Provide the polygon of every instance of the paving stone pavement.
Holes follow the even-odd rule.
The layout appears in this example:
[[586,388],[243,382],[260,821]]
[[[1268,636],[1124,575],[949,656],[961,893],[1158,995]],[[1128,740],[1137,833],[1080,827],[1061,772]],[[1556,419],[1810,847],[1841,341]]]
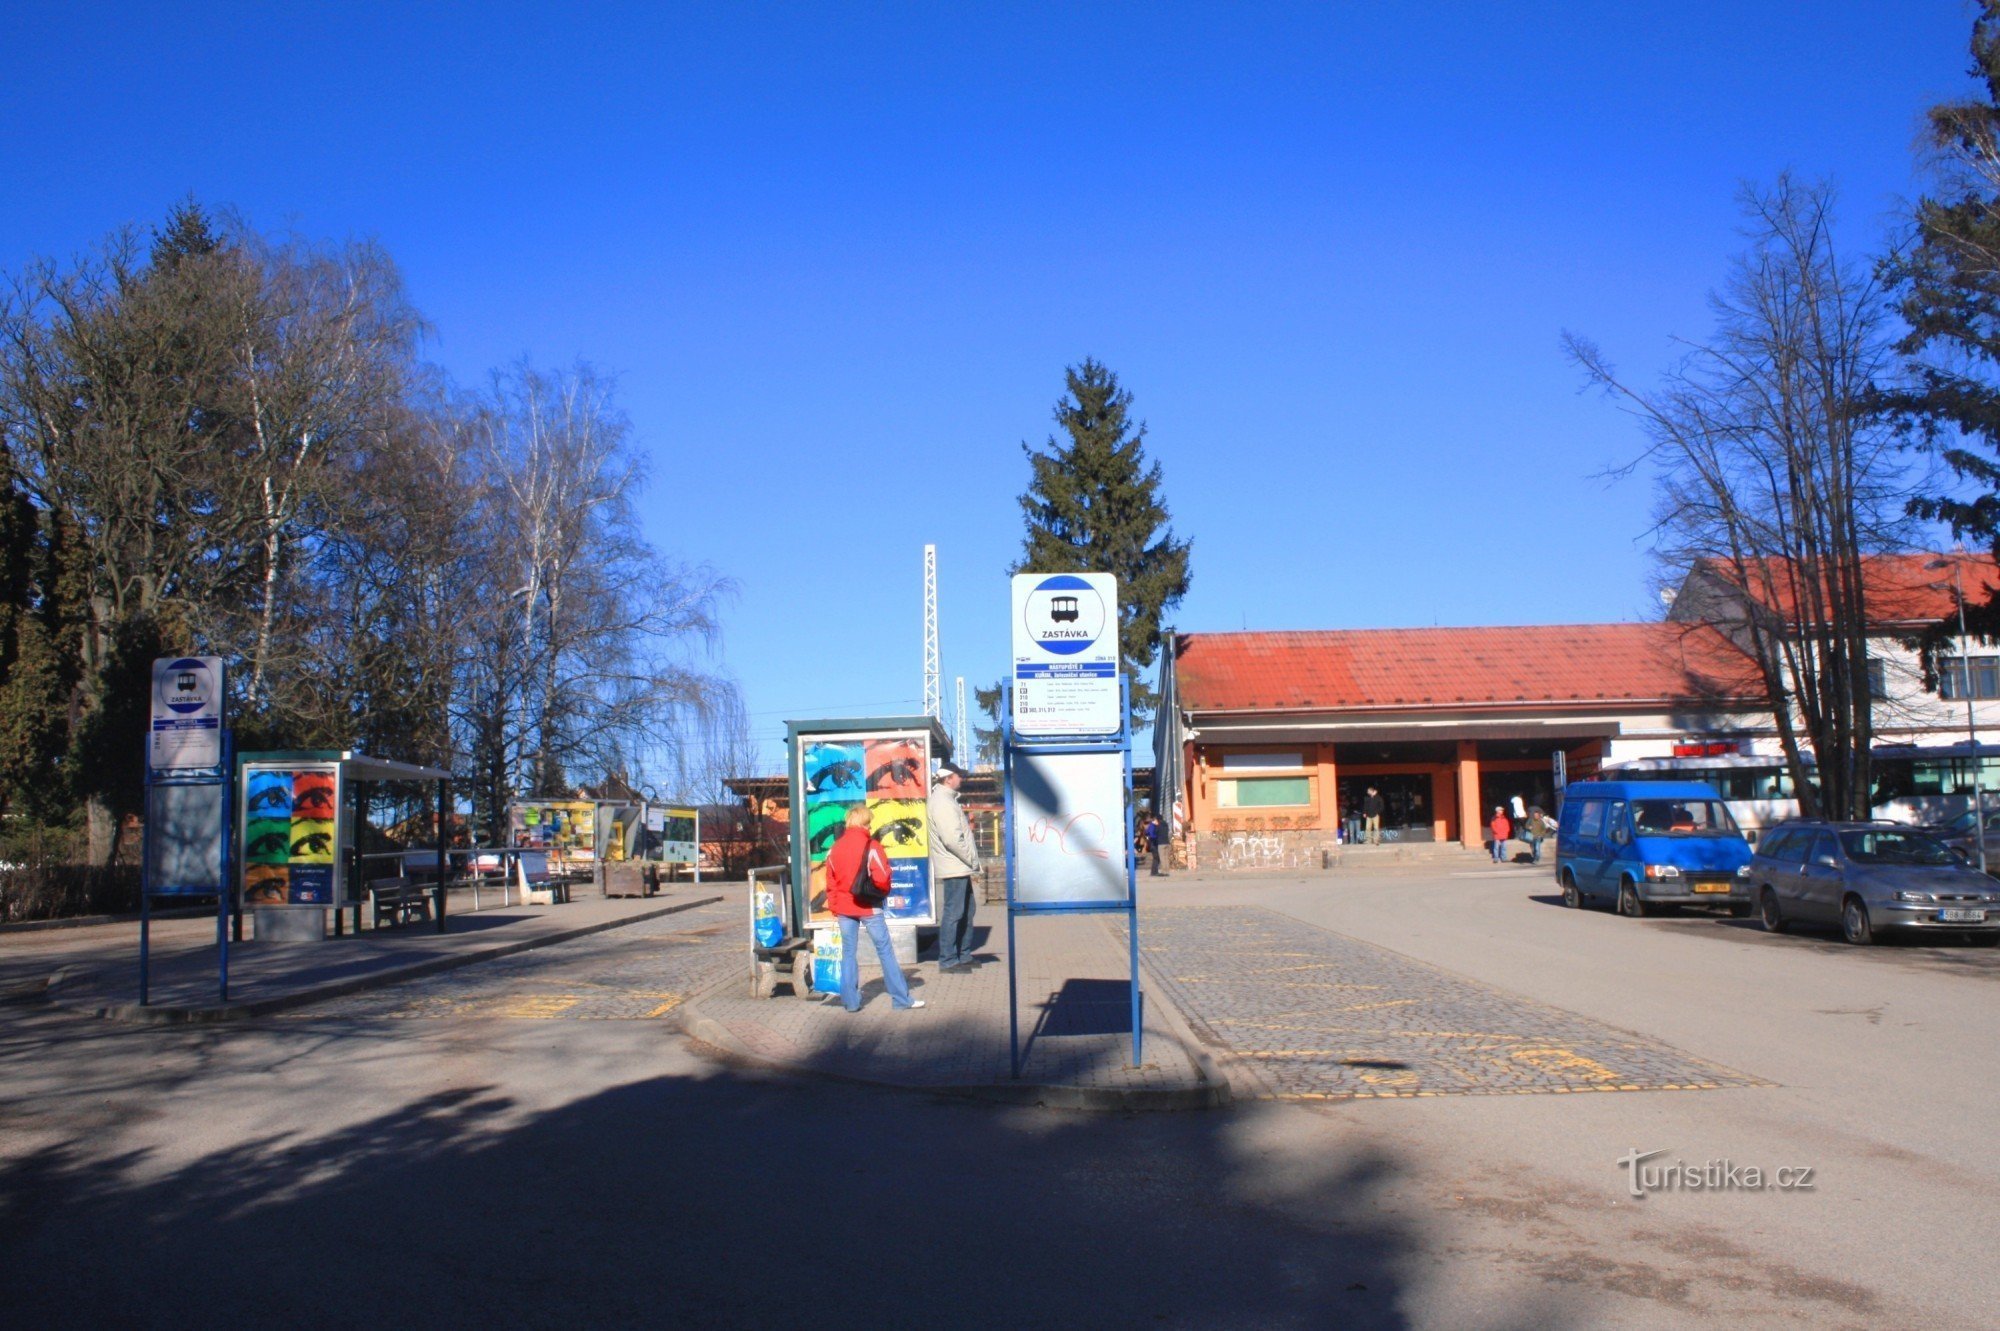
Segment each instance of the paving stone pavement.
[[1140,917],[1141,944],[1149,966],[1202,1039],[1226,1050],[1256,1085],[1234,1087],[1239,1097],[1305,1100],[1462,1095],[1713,1089],[1766,1083],[1702,1060],[1655,1040],[1492,988],[1375,946],[1257,907],[1145,908]]
[[322,1020],[329,1018],[447,1020],[459,1019],[584,1020],[634,1020],[665,1017],[695,993],[745,965],[745,907],[733,892],[726,900],[543,949],[487,961],[471,967],[332,1000],[282,1014],[279,1019]]
[[[734,1044],[761,1058],[829,1075],[915,1087],[1002,1086],[1010,1082],[1005,915],[983,911],[977,954],[992,959],[972,973],[938,974],[934,962],[922,961],[912,977],[912,993],[927,1003],[922,1010],[895,1011],[884,992],[879,972],[862,971],[864,1008],[851,1016],[834,999],[798,998],[785,989],[769,1000],[751,998],[747,981],[702,995],[694,1009],[720,1026]],[[1155,995],[1147,995],[1141,1066],[1131,1065],[1129,959],[1122,938],[1098,915],[1067,918],[1024,917],[1016,924],[1020,943],[1020,1029],[1025,1052],[1021,1082],[1093,1091],[1197,1092],[1210,1085],[1176,1033],[1174,1016]]]

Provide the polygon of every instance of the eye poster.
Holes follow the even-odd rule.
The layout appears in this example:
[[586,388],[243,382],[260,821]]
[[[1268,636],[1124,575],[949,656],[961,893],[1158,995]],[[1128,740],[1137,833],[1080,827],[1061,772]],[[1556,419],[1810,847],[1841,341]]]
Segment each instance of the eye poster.
[[337,903],[338,770],[330,765],[296,769],[250,768],[245,773],[242,831],[243,896],[246,906],[295,905],[331,906]]
[[795,835],[804,837],[809,924],[828,926],[835,920],[827,904],[826,859],[843,832],[849,810],[860,804],[868,809],[871,833],[881,842],[891,862],[892,883],[882,910],[891,920],[935,924],[936,912],[930,887],[927,799],[929,786],[930,740],[924,733],[842,734],[808,738],[799,744],[798,779],[804,807],[793,811]]

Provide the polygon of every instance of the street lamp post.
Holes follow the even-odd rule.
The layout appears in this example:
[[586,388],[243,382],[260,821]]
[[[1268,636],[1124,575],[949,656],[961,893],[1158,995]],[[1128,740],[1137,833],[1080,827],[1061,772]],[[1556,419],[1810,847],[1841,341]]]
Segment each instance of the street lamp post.
[[1978,750],[1973,702],[1974,693],[1969,662],[1969,645],[1965,617],[1965,597],[1962,578],[1962,559],[1932,561],[1925,567],[1935,570],[1948,566],[1952,569],[1958,618],[1961,667],[1961,686],[1966,702],[1969,754],[1972,765],[1975,797],[1973,809],[1979,867],[1982,873],[1987,871],[1988,861],[1984,831],[1983,772]]

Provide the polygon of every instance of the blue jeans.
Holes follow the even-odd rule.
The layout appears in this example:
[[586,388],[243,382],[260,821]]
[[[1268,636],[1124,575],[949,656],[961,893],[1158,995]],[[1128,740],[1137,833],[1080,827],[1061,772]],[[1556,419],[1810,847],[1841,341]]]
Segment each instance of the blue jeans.
[[972,958],[972,927],[975,910],[971,878],[966,875],[939,879],[940,917],[938,944],[939,966],[946,966],[969,962]]
[[895,1008],[909,1008],[911,999],[906,981],[894,954],[885,918],[878,910],[866,917],[838,916],[842,940],[842,952],[840,966],[840,990],[842,1005],[851,1013],[861,1007],[858,948],[860,930],[865,927],[883,967],[886,987]]
[[1531,855],[1531,863],[1539,864],[1542,838],[1532,836],[1528,838]]
[[1496,836],[1492,840],[1492,858],[1495,863],[1505,862],[1508,842]]

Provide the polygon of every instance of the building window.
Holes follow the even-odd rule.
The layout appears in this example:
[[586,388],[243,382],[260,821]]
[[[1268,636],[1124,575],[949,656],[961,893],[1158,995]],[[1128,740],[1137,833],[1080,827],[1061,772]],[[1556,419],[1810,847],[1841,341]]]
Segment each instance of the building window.
[[1303,768],[1306,764],[1300,751],[1273,753],[1224,753],[1220,755],[1220,766],[1226,770],[1237,771],[1291,771]]
[[1303,776],[1222,779],[1217,782],[1217,803],[1220,808],[1261,808],[1311,805],[1311,778]]
[[1876,700],[1886,700],[1888,696],[1886,677],[1885,664],[1882,660],[1868,659],[1865,665],[1870,699]]
[[[1971,698],[1986,699],[2000,698],[2000,657],[1990,656],[1969,657],[1971,680]],[[1948,700],[1964,699],[1967,695],[1964,684],[1967,662],[1965,658],[1954,657],[1940,664],[1939,695]]]

